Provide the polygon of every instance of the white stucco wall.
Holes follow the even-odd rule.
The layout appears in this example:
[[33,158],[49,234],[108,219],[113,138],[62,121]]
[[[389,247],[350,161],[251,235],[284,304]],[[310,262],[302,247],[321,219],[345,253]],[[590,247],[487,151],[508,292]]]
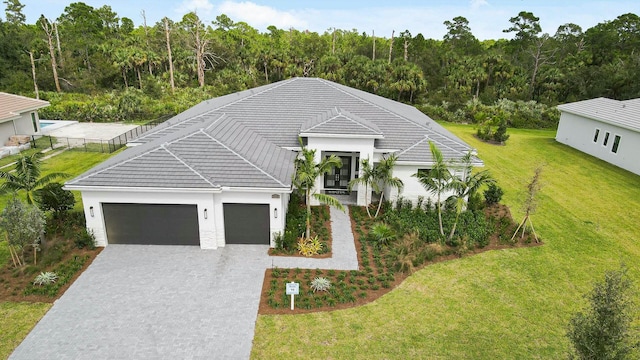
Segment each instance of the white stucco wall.
[[[556,141],[570,146],[581,151],[639,175],[640,175],[640,133],[610,124],[586,118],[566,112],[562,112],[556,136]],[[612,148],[616,134],[621,137],[617,153],[612,153]],[[600,129],[597,142],[593,142],[596,129]],[[610,134],[607,145],[602,145],[607,132]]]
[[[323,153],[353,153],[351,178],[354,179],[355,159],[358,156],[360,160],[368,158],[374,159],[374,138],[351,138],[329,137],[308,137],[307,148],[316,150],[316,161],[318,162],[322,159]],[[369,199],[365,196],[364,187],[353,189],[359,192],[357,201],[358,205],[366,205],[370,200],[370,193]],[[319,177],[316,182],[316,190],[324,190],[324,177]],[[312,205],[318,205],[317,200],[312,200]]]
[[[424,197],[424,199],[431,198],[433,203],[435,203],[437,199],[436,195],[426,191],[426,190],[418,180],[417,178],[412,176],[413,174],[417,173],[418,169],[428,169],[429,165],[419,165],[397,164],[393,172],[393,176],[397,177],[402,180],[404,185],[402,190],[399,194],[396,190],[385,189],[385,195],[390,201],[395,202],[399,196],[405,199],[410,200],[415,203],[420,196]],[[454,193],[450,191],[442,194],[441,197],[441,201],[443,202]]]
[[0,146],[4,146],[5,143],[9,140],[10,136],[15,135],[15,132],[14,125],[13,121],[8,121],[6,122],[0,123]]
[[[226,190],[221,193],[203,192],[161,192],[157,190],[148,192],[140,191],[92,191],[84,190],[82,194],[87,229],[94,233],[97,246],[107,246],[108,242],[101,203],[129,203],[152,204],[188,204],[197,206],[200,245],[201,249],[214,249],[225,246],[223,203],[236,203],[269,204],[271,246],[273,247],[273,232],[284,232],[286,208],[289,197],[289,193],[265,192],[253,192]],[[204,218],[204,209],[207,209],[207,219]],[[276,219],[274,209],[278,209]],[[91,208],[93,208],[93,216],[91,216]]]
[[[14,120],[17,135],[32,135],[40,133],[40,129],[38,113],[36,112],[22,113],[20,119]],[[33,122],[31,116],[32,113],[34,114],[37,131],[34,130]]]

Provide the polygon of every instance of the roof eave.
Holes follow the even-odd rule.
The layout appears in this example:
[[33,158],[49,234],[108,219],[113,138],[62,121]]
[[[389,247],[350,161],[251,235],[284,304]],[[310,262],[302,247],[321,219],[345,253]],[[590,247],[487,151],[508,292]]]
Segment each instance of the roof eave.
[[302,132],[298,135],[301,137],[328,138],[361,138],[378,139],[382,139],[385,137],[381,134],[370,135],[358,134],[340,134],[318,133],[310,133]]

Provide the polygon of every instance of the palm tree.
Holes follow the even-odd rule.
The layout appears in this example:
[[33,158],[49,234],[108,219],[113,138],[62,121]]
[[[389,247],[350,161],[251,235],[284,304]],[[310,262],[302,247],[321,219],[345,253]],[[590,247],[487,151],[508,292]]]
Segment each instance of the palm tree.
[[454,190],[454,194],[453,196],[456,200],[456,215],[454,223],[449,236],[449,241],[452,239],[455,232],[460,215],[464,207],[465,200],[474,196],[481,187],[486,184],[494,183],[495,181],[491,176],[488,170],[484,170],[471,175],[472,167],[471,161],[472,159],[472,155],[469,151],[460,161],[464,170],[464,173],[462,177],[456,176],[453,177],[449,185],[450,189]]
[[[374,191],[379,192],[379,188],[378,183],[375,179],[376,178],[375,169],[372,165],[369,159],[362,159],[361,162],[360,173],[359,177],[354,179],[350,181],[347,188],[351,191],[354,186],[360,184],[364,185],[365,189],[365,201],[368,201],[369,193],[369,185]],[[366,209],[367,213],[370,219],[372,216],[369,209],[369,204],[367,204]]]
[[404,185],[402,180],[397,177],[392,177],[393,169],[397,160],[397,155],[392,154],[387,157],[381,160],[376,168],[375,174],[375,178],[376,182],[382,185],[383,190],[380,197],[379,202],[374,218],[378,218],[377,217],[380,211],[383,200],[384,194],[384,188],[389,187],[397,189],[400,192]]
[[305,192],[306,211],[306,232],[305,236],[308,241],[310,238],[311,202],[311,195],[320,202],[337,208],[344,211],[343,205],[335,198],[327,194],[315,193],[314,190],[316,179],[322,175],[330,172],[333,168],[343,166],[339,157],[332,155],[316,163],[315,158],[316,150],[307,149],[302,143],[302,139],[299,139],[301,146],[301,151],[295,162],[296,168],[296,173],[294,179],[294,185]]
[[15,192],[22,190],[26,192],[26,200],[28,204],[33,204],[33,193],[38,189],[50,183],[59,178],[67,177],[68,175],[64,173],[50,173],[41,177],[41,162],[39,158],[40,153],[35,153],[30,156],[21,156],[16,162],[14,171],[0,171],[0,178],[6,179],[0,186],[0,193]]
[[437,197],[436,204],[438,216],[440,234],[444,236],[441,211],[441,196],[449,187],[449,183],[452,177],[447,165],[441,152],[433,142],[429,140],[429,145],[433,160],[432,168],[427,172],[418,172],[411,176],[418,178],[418,180],[427,191],[434,193]]

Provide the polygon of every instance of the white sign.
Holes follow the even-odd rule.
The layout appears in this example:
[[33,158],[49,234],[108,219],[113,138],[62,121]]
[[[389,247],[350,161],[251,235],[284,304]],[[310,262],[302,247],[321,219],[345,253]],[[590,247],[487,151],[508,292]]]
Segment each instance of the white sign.
[[286,283],[286,295],[299,295],[299,283],[291,282],[290,283]]

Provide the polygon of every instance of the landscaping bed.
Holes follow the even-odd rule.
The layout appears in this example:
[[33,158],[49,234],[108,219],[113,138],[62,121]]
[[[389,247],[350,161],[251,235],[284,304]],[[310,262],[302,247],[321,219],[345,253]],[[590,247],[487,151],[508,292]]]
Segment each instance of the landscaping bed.
[[[385,206],[385,213],[377,219],[368,218],[364,207],[350,206],[352,227],[359,263],[359,270],[345,271],[326,269],[267,269],[262,290],[259,314],[294,314],[341,309],[359,306],[371,302],[393,289],[412,273],[428,265],[492,250],[516,247],[536,246],[541,244],[534,241],[532,235],[527,232],[522,239],[519,233],[512,243],[511,238],[518,225],[513,221],[508,206],[496,204],[474,212],[464,212],[471,214],[461,218],[458,234],[452,241],[444,241],[438,237],[437,223],[433,223],[435,211],[428,205],[413,206],[401,200],[394,210],[390,205]],[[400,233],[403,227],[420,229],[418,225],[424,226],[430,221],[429,231],[412,231],[380,245],[369,235],[372,228],[382,220],[402,228],[393,230]],[[295,310],[290,310],[290,296],[285,295],[285,284],[292,281],[300,283],[300,293],[295,300]],[[332,285],[327,291],[313,291],[312,282],[319,277],[326,278]],[[454,215],[450,212],[443,212],[444,224],[449,225]],[[482,224],[484,219],[484,226],[474,226],[475,221]]]

